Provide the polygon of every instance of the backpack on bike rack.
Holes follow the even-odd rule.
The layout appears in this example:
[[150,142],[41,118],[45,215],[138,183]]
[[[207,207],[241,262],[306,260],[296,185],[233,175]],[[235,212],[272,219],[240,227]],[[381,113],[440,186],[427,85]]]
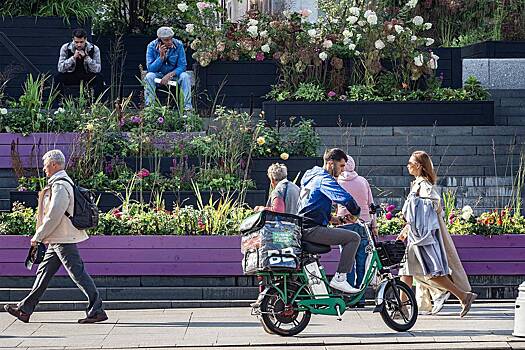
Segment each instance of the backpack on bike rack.
[[249,217],[242,222],[240,229],[242,235],[241,244],[241,251],[243,254],[242,266],[245,274],[253,274],[259,271],[278,271],[295,270],[300,267],[299,258],[301,251],[301,236],[302,218],[291,214],[278,213],[265,210]]
[[391,241],[377,242],[376,247],[381,263],[384,267],[388,267],[400,264],[403,260],[405,256],[406,247],[405,242],[399,240]]

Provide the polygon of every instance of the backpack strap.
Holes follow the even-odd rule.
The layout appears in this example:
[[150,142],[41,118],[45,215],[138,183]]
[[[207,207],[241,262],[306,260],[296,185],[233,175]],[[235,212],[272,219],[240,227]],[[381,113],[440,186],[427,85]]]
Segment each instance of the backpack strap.
[[[73,191],[73,195],[74,193],[75,186],[73,182],[66,178],[60,178],[56,180],[55,179],[55,183],[57,181],[64,181],[72,186]],[[66,215],[66,217],[70,218],[73,216],[66,210],[64,214]]]

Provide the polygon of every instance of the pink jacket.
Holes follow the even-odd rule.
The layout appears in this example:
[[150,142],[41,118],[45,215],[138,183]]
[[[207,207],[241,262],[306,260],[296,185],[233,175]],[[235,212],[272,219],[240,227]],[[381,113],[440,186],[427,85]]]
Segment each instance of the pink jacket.
[[[360,207],[361,211],[360,218],[368,223],[372,223],[372,228],[376,226],[375,220],[372,222],[372,217],[369,213],[370,209],[369,208],[370,204],[373,203],[373,198],[370,186],[367,180],[363,177],[358,175],[355,169],[355,163],[352,157],[349,156],[343,172],[338,176],[338,183],[349,193],[350,193]],[[337,215],[342,216],[349,214],[348,210],[345,207],[338,205]]]

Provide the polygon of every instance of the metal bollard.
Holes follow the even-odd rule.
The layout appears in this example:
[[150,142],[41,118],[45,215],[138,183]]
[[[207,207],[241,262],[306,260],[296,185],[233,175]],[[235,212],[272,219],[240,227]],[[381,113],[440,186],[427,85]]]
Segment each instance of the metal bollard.
[[525,281],[518,288],[519,291],[515,306],[514,329],[513,336],[518,337],[525,337]]

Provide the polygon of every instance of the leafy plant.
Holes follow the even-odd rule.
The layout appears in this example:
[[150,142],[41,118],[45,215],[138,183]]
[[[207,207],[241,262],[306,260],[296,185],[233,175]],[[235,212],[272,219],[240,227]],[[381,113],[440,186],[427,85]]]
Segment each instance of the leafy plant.
[[34,235],[36,228],[36,213],[34,209],[24,207],[21,203],[14,203],[11,213],[0,213],[0,234],[9,235]]
[[326,99],[326,94],[324,89],[321,85],[313,83],[300,83],[298,87],[293,96],[296,100],[309,101],[307,102],[321,101]]

